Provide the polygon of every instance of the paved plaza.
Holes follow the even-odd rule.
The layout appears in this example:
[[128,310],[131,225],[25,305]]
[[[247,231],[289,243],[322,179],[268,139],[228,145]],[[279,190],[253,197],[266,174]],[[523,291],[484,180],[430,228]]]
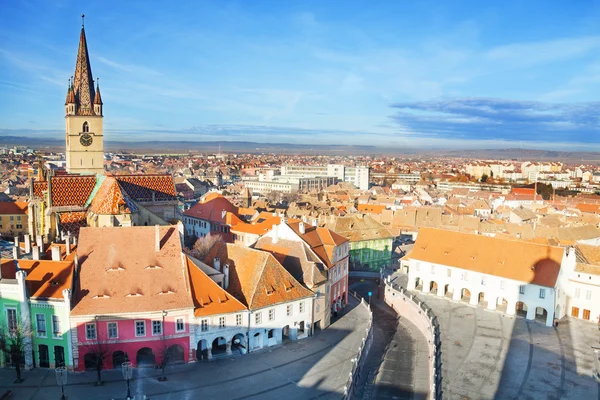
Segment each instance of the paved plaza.
[[573,318],[563,318],[557,328],[549,328],[542,323],[487,310],[479,306],[471,306],[463,302],[456,302],[430,294],[418,294],[433,310],[438,317],[441,326],[444,398],[465,400],[472,399],[557,399],[600,400],[600,385],[593,377],[595,368],[594,347],[600,347],[600,333],[596,324]]
[[[309,338],[242,356],[234,356],[207,362],[170,367],[167,371],[168,382],[158,382],[156,378],[161,371],[152,369],[139,369],[135,371],[136,377],[131,383],[133,393],[147,395],[149,399],[262,399],[340,399],[351,368],[351,363],[362,340],[368,321],[368,310],[352,299],[344,314],[327,329]],[[60,399],[60,388],[56,386],[54,370],[38,369],[24,372],[25,382],[14,385],[15,371],[10,369],[0,369],[0,395],[7,390],[12,390],[12,399],[26,400]],[[126,385],[119,370],[103,371],[104,387],[94,387],[95,372],[73,373],[69,375],[69,382],[64,391],[70,399],[101,400],[126,398]]]

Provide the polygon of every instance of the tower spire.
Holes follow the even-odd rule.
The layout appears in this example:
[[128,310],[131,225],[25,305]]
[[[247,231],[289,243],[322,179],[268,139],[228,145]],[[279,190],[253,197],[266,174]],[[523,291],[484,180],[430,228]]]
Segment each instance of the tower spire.
[[76,100],[77,100],[77,115],[94,115],[93,104],[95,93],[91,68],[87,46],[87,43],[84,26],[84,16],[82,13],[82,26],[74,76],[73,83],[73,88]]
[[82,29],[84,26],[84,21],[85,15],[83,14],[81,14],[82,22]]

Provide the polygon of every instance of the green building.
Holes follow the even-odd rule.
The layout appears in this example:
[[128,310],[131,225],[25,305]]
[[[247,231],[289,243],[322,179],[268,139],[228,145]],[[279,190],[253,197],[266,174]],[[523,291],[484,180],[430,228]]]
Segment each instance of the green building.
[[[55,368],[60,366],[72,368],[72,351],[70,337],[70,327],[69,318],[74,266],[73,256],[70,261],[32,260],[21,259],[15,260],[2,260],[2,277],[14,274],[16,279],[0,279],[0,302],[4,311],[4,322],[5,326],[17,323],[27,327],[30,332],[30,339],[25,354],[25,367]],[[18,319],[15,323],[12,310],[15,310]]]
[[350,241],[349,268],[352,270],[379,272],[384,268],[390,268],[392,265],[392,248],[394,236],[385,226],[366,215],[353,214],[329,220],[325,225],[327,228],[346,238]]

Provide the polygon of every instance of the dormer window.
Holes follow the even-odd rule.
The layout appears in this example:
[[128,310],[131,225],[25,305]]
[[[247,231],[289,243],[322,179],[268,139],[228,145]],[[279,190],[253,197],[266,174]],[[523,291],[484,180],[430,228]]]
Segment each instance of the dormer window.
[[89,132],[89,126],[87,121],[86,120],[83,124],[82,128],[82,132],[85,132],[83,133]]

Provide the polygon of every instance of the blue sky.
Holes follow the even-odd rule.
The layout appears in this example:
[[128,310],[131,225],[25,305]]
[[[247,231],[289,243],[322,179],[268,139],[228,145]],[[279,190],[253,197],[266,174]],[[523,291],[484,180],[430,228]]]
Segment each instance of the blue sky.
[[136,2],[4,1],[0,15],[0,134],[63,137],[64,102],[68,78],[73,74],[82,13],[86,13],[86,31],[94,78],[99,77],[105,108],[104,124],[106,140],[241,140],[267,142],[342,144],[367,144],[391,147],[501,148],[514,147],[581,150],[600,149],[600,1],[443,1],[401,1],[359,2],[347,1],[216,1]]

